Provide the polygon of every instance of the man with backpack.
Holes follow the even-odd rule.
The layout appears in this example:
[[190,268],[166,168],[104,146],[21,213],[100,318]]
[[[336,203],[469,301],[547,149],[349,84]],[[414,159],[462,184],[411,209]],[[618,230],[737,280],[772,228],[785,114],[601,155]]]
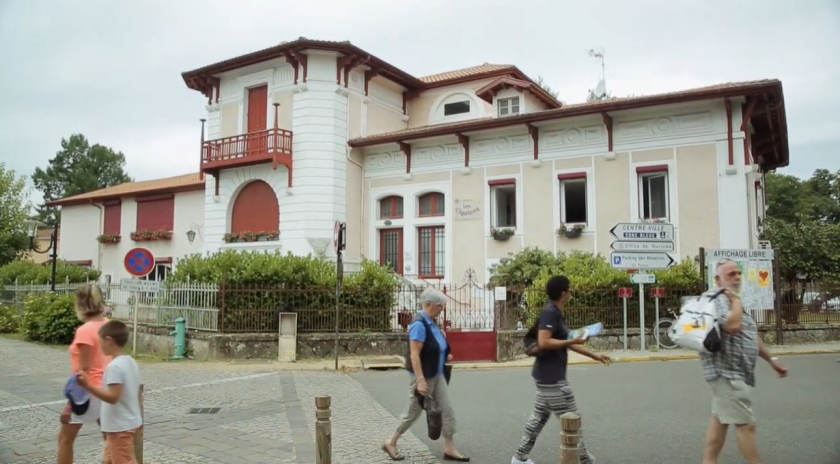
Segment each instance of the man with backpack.
[[754,371],[758,355],[767,361],[781,378],[787,376],[787,368],[776,362],[758,335],[756,323],[743,308],[738,294],[741,284],[742,272],[734,261],[727,260],[717,263],[715,279],[716,287],[703,295],[713,298],[720,333],[720,347],[712,352],[699,352],[706,380],[712,390],[712,417],[707,433],[703,464],[715,464],[724,445],[729,424],[735,425],[739,449],[748,464],[760,464],[756,443],[756,431],[751,399],[751,390],[755,385]]
[[[581,346],[585,343],[585,338],[569,339],[569,331],[561,309],[571,295],[569,278],[562,276],[554,276],[547,282],[546,291],[549,301],[546,309],[542,312],[536,325],[530,330],[526,340],[526,352],[535,358],[532,374],[537,388],[534,412],[526,425],[524,434],[519,448],[511,459],[511,464],[535,464],[528,457],[534,446],[537,437],[553,413],[557,417],[569,412],[577,412],[575,399],[566,377],[569,349],[605,364],[611,360],[608,356],[593,354]],[[589,455],[581,441],[580,464],[595,464],[593,457]]]

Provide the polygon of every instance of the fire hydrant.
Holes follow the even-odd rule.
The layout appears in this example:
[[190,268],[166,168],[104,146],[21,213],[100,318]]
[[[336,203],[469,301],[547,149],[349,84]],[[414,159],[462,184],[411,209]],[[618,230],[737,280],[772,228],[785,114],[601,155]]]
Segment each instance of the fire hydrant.
[[184,318],[179,317],[175,321],[175,331],[171,332],[170,335],[175,335],[174,354],[173,359],[185,359],[186,347],[186,328],[185,324],[186,322]]

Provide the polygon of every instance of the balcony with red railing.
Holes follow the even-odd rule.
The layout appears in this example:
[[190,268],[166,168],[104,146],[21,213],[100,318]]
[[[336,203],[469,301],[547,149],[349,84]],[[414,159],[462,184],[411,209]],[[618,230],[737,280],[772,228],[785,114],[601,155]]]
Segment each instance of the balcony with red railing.
[[202,174],[209,173],[215,177],[221,169],[227,169],[265,163],[271,163],[274,170],[280,165],[285,166],[289,171],[288,182],[290,188],[292,183],[292,151],[293,135],[291,131],[278,128],[277,123],[277,109],[280,104],[275,104],[275,127],[260,131],[212,140],[204,140],[204,120],[202,120],[201,167]]

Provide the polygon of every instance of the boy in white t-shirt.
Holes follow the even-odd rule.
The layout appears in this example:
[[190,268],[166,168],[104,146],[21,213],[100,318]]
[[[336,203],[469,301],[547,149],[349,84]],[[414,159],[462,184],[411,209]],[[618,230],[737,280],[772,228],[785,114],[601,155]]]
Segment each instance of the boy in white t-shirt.
[[139,395],[140,383],[139,368],[133,358],[125,353],[124,348],[127,343],[129,334],[126,325],[120,321],[112,320],[102,326],[99,331],[102,353],[114,358],[106,367],[101,388],[91,385],[83,373],[79,374],[78,383],[102,402],[100,417],[100,429],[103,433],[106,441],[104,459],[105,464],[131,464],[135,462],[134,436],[137,429],[143,425]]

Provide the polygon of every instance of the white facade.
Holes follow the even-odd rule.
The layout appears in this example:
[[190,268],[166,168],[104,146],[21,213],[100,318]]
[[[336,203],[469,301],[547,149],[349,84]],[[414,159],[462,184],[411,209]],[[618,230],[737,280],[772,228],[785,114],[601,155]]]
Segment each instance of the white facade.
[[[137,216],[136,204],[132,198],[123,198],[121,205],[120,242],[116,244],[99,244],[96,238],[102,234],[104,219],[104,210],[93,204],[66,206],[62,208],[62,225],[60,229],[60,240],[68,245],[60,250],[60,259],[71,261],[91,261],[93,266],[101,271],[105,282],[109,277],[114,282],[131,277],[124,267],[124,259],[128,251],[134,248],[146,248],[159,260],[172,261],[159,264],[174,270],[178,259],[190,254],[202,252],[206,231],[204,224],[204,194],[200,191],[175,193],[174,231],[171,240],[135,242],[131,240],[130,234],[136,230]],[[191,245],[186,234],[191,230],[197,233]]]

